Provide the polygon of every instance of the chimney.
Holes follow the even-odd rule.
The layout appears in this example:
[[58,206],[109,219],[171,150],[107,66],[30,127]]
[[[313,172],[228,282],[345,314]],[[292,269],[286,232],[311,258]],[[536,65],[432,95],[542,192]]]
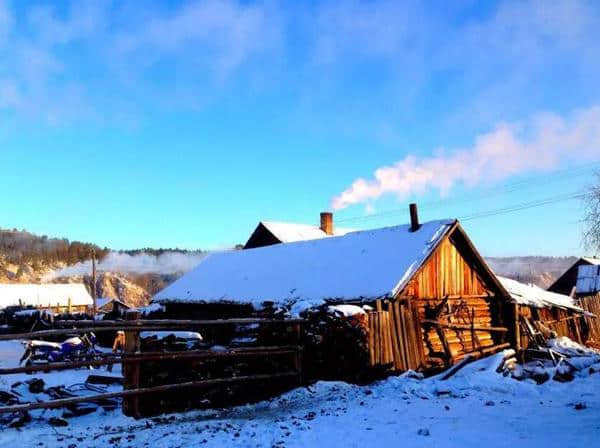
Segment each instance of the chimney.
[[410,218],[411,222],[410,231],[413,232],[419,229],[420,227],[418,215],[417,204],[413,203],[412,202],[409,206],[410,214]]
[[321,212],[320,215],[320,229],[328,235],[333,235],[333,214],[330,212]]

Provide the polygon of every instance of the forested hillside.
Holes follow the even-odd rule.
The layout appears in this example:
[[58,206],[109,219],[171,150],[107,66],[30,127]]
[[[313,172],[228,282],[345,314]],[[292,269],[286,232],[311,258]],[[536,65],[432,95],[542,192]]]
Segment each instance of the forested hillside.
[[97,267],[96,290],[99,296],[118,298],[134,306],[143,305],[153,294],[162,289],[196,264],[203,255],[203,251],[189,251],[177,249],[147,248],[122,251],[116,251],[90,243],[69,240],[65,238],[52,238],[36,235],[27,231],[14,229],[0,229],[0,283],[82,282],[91,290],[91,261],[93,250],[96,254]]
[[101,259],[109,252],[109,248],[101,248],[94,244],[75,241],[70,241],[65,238],[50,238],[45,235],[39,236],[23,230],[11,229],[0,229],[0,256],[6,262],[13,264],[19,264],[26,263],[30,264],[39,263],[46,265],[62,264],[69,265],[74,264],[91,258],[92,250],[95,250],[97,258]]

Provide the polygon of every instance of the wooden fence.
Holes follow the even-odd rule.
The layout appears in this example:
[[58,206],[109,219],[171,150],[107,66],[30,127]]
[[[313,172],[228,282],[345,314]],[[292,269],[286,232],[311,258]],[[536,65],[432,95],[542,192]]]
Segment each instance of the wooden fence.
[[593,346],[600,347],[600,295],[584,297],[578,299],[579,306],[588,312],[594,314],[595,317],[587,316],[584,318],[588,328],[588,343]]
[[[140,320],[138,313],[128,313],[128,321],[64,321],[59,325],[69,327],[28,333],[8,334],[0,336],[0,340],[31,339],[50,336],[121,330],[125,330],[125,349],[123,355],[107,354],[96,354],[92,360],[87,359],[0,369],[0,376],[21,373],[47,372],[53,370],[66,370],[89,366],[99,367],[104,365],[123,364],[124,390],[115,392],[33,403],[26,403],[10,406],[0,407],[0,414],[26,411],[34,409],[48,409],[86,402],[98,402],[111,398],[123,398],[123,412],[127,415],[137,417],[141,415],[139,407],[139,397],[160,393],[193,388],[197,389],[248,382],[267,382],[279,379],[295,379],[294,384],[300,384],[302,380],[302,362],[300,340],[300,328],[304,321],[300,319],[235,319],[213,320]],[[230,348],[223,351],[199,350],[192,350],[177,352],[141,352],[139,332],[146,330],[197,330],[207,326],[260,324],[291,327],[297,336],[297,345]],[[180,382],[176,384],[163,384],[151,387],[140,387],[140,366],[145,362],[159,362],[163,363],[189,361],[228,359],[234,360],[279,356],[292,357],[291,369],[269,373],[263,373]]]

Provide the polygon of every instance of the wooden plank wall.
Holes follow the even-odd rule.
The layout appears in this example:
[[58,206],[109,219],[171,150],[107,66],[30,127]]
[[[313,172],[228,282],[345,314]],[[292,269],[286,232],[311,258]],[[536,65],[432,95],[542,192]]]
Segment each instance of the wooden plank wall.
[[[417,308],[420,322],[437,318],[448,324],[471,325],[479,327],[491,327],[502,323],[500,299],[493,297],[494,293],[490,290],[448,237],[446,237],[430,258],[409,283],[399,296],[410,298]],[[463,358],[467,353],[492,347],[501,341],[497,333],[483,331],[459,330],[429,325],[424,325],[422,334],[425,357],[434,362],[439,362],[441,358],[446,364],[451,364]]]
[[368,313],[369,335],[370,365],[385,368],[399,372],[411,369],[418,370],[423,366],[424,356],[423,347],[421,339],[421,330],[418,320],[418,311],[408,303],[404,301],[383,302],[379,301],[378,310]]
[[595,296],[581,297],[579,300],[579,306],[585,310],[595,315],[597,317],[585,317],[585,321],[588,331],[588,337],[586,342],[591,346],[600,348],[600,295]]

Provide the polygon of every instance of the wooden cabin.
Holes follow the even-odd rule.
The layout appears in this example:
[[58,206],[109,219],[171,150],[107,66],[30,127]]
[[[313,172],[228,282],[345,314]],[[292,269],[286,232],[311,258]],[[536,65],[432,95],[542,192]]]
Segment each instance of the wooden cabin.
[[308,310],[332,304],[368,305],[368,360],[372,367],[384,367],[390,371],[421,370],[426,371],[450,365],[468,354],[482,356],[508,347],[514,339],[515,331],[514,306],[508,299],[508,294],[479,254],[457,220],[440,220],[420,224],[414,208],[411,224],[371,230],[349,232],[342,235],[210,254],[193,270],[154,296],[153,303],[164,304],[167,314],[188,312],[196,317],[213,317],[222,309],[222,317],[229,317],[232,307],[240,313],[259,313],[268,309],[293,315],[305,315]]
[[0,284],[0,309],[12,307],[17,307],[43,309],[47,309],[57,313],[72,312],[84,312],[93,306],[93,300],[86,288],[84,284]]

